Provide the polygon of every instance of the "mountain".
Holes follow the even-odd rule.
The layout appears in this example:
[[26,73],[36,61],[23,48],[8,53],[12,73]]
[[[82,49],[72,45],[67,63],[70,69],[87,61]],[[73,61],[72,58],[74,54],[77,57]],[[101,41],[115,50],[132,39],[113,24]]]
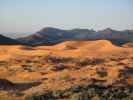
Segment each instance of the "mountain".
[[32,34],[31,32],[28,32],[24,33],[1,33],[1,35],[14,39],[22,37],[25,37]]
[[2,45],[9,44],[7,45],[15,44],[19,44],[21,43],[16,40],[12,39],[11,39],[2,35],[0,35],[0,44],[4,44]]
[[25,43],[31,45],[51,45],[59,43],[64,41],[73,40],[95,40],[104,39],[112,41],[112,43],[119,45],[121,45],[125,43],[133,41],[133,31],[131,30],[129,30],[119,31],[108,28],[95,32],[97,31],[86,29],[80,29],[64,30],[51,27],[46,27],[39,31],[34,34],[21,38],[16,39],[18,40],[22,43]]
[[91,38],[92,33],[96,33],[94,31],[86,29],[81,29],[65,30],[59,29],[50,27],[46,27],[32,35],[26,37],[20,38],[18,38],[19,41],[24,43],[28,43],[30,45],[35,45],[42,44],[49,45],[54,44],[65,41],[70,40],[79,40],[88,39],[90,35]]
[[58,29],[49,27],[45,28],[43,28],[43,29],[34,34],[23,38],[21,38],[17,39],[21,42],[27,43],[31,45],[46,44],[54,44],[59,42],[64,41],[64,37],[65,39],[70,38],[72,37],[72,34],[70,34],[67,32],[63,30]]
[[106,39],[112,41],[114,44],[121,45],[128,42],[133,41],[133,31],[129,30],[119,31],[108,28],[100,31],[98,31],[98,38],[101,39]]

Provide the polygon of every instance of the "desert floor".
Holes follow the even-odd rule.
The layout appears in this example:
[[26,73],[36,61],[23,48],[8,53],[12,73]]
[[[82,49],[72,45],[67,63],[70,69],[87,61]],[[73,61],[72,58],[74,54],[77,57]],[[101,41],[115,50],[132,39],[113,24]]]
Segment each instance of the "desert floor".
[[[58,92],[54,94],[54,99],[50,99],[49,95],[45,95],[46,100],[88,100],[86,99],[76,99],[79,95],[80,87],[86,87],[90,85],[101,87],[125,87],[130,90],[130,95],[127,94],[127,99],[129,95],[130,96],[128,100],[133,99],[133,94],[132,90],[133,84],[133,47],[122,47],[114,45],[110,42],[106,40],[99,40],[95,41],[69,41],[52,46],[40,46],[34,47],[15,45],[1,45],[0,48],[0,100],[23,100],[26,98],[30,98],[29,95],[37,94],[38,95],[45,96],[41,94],[50,93],[47,91],[54,91]],[[105,99],[100,99],[98,96],[100,95],[94,95],[90,100],[107,100]],[[68,90],[75,86],[77,90],[74,94],[74,97],[71,92]],[[65,96],[61,96],[61,93],[58,91],[67,91]],[[44,100],[42,99],[26,99],[29,100]],[[113,100],[112,98],[108,100]],[[115,99],[118,100],[120,99]]]

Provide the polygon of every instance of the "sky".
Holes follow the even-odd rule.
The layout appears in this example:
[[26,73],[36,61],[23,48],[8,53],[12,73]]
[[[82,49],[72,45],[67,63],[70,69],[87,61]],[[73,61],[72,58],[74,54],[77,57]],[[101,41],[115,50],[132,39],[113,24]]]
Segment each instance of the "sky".
[[114,29],[121,30],[129,29],[133,29],[133,0],[0,0],[0,33],[3,32],[35,32],[45,27],[53,27],[65,29],[79,28],[83,28],[99,30],[104,29],[109,27]]

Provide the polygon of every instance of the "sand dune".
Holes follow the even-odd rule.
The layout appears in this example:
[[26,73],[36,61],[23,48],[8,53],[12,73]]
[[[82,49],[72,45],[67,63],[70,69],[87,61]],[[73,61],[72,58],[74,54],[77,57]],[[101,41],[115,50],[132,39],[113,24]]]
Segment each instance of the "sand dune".
[[102,48],[106,46],[111,47],[109,48],[114,47],[115,47],[110,41],[106,40],[98,40],[96,41],[68,41],[61,43],[58,44],[53,46],[40,46],[40,48],[44,48],[42,47],[52,49],[62,50],[66,50],[64,49],[69,50],[76,48],[74,49],[87,48],[94,48],[94,49],[98,47],[98,48]]
[[109,41],[107,40],[98,40],[96,41],[68,41],[52,46],[42,46],[36,47],[36,50],[43,50],[48,51],[53,54],[57,55],[70,56],[97,56],[101,55],[102,56],[106,56],[116,54],[127,52],[127,53],[131,53],[131,54],[133,53],[133,49],[131,48],[125,48],[114,45]]
[[131,42],[127,43],[122,46],[128,48],[133,48],[133,43]]
[[31,47],[15,45],[10,45],[0,46],[0,51],[1,57],[0,59],[5,59],[19,55],[31,56],[36,55],[46,55],[51,54],[59,56],[74,56],[78,57],[83,56],[106,56],[116,54],[123,53],[124,55],[124,52],[128,53],[133,54],[133,48],[129,48],[119,47],[115,45],[113,45],[110,41],[106,40],[98,40],[96,41],[68,41],[52,46],[45,46]]

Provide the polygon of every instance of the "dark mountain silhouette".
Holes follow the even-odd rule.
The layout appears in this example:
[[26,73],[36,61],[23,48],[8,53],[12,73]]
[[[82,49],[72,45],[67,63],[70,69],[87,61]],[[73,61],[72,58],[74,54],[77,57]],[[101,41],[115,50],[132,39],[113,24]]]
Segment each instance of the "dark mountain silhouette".
[[44,44],[46,45],[49,44],[47,45],[51,44],[55,44],[59,42],[64,41],[64,39],[71,38],[72,36],[72,34],[70,34],[67,32],[66,31],[54,28],[53,28],[47,27],[49,28],[44,28],[36,33],[32,35],[22,38],[17,39],[21,42],[28,43],[29,45],[33,45]]
[[26,37],[16,39],[23,43],[25,43],[31,45],[50,45],[65,41],[70,40],[89,40],[106,39],[112,41],[112,43],[119,45],[121,45],[125,43],[133,41],[133,31],[131,30],[119,31],[108,28],[100,31],[97,31],[97,32],[93,30],[85,29],[80,29],[64,30],[50,27],[46,27],[39,31],[34,34],[30,35]]
[[6,45],[6,44],[10,45],[15,44],[19,44],[21,43],[16,40],[6,37],[2,35],[0,35],[0,44]]
[[100,31],[97,32],[100,33],[99,36],[100,38],[111,39],[123,39],[128,38],[128,33],[125,31],[118,31],[108,28]]
[[44,28],[36,33],[27,37],[17,39],[21,42],[22,42],[26,43],[30,45],[35,45],[42,44],[49,45],[54,44],[68,40],[75,40],[88,39],[88,35],[90,35],[90,33],[94,33],[92,31],[88,30],[79,29],[69,30],[63,30],[55,28],[49,27],[45,27],[47,28]]
[[98,33],[97,37],[99,38],[97,39],[106,39],[112,41],[114,44],[121,45],[128,42],[133,41],[133,31],[129,30],[121,31],[114,30],[112,29],[108,28],[97,32]]

